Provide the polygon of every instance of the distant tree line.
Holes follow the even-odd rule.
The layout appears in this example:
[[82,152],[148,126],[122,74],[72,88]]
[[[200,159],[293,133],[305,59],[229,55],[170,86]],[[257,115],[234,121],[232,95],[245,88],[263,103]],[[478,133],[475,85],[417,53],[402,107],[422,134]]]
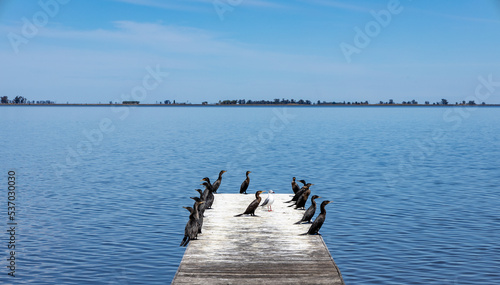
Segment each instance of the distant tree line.
[[[318,100],[314,103],[309,100],[300,99],[298,100],[281,98],[283,99],[263,100],[248,100],[244,99],[230,100],[220,100],[214,105],[286,105],[290,104],[295,105],[370,105],[369,101],[344,101],[340,102],[332,101],[322,101]],[[55,102],[50,100],[41,100],[37,101],[33,100],[28,100],[22,96],[17,96],[13,99],[9,100],[8,96],[2,96],[0,99],[0,104],[55,104]],[[379,101],[376,105],[419,105],[418,101],[414,100],[403,101],[400,103],[396,103],[392,98],[387,101]],[[177,102],[174,100],[164,100],[156,103],[168,105],[190,105],[189,101],[187,102]],[[429,101],[425,101],[424,105],[450,105],[447,99],[441,99],[441,101],[430,103]],[[455,102],[455,105],[477,105],[475,100],[467,101]],[[123,101],[122,104],[140,104],[140,101]],[[210,105],[207,101],[203,101],[201,105]],[[114,104],[111,100],[108,104]],[[483,101],[481,104],[486,105]]]
[[30,102],[25,98],[21,96],[16,96],[14,99],[10,100],[9,101],[8,96],[4,96],[2,97],[1,98],[1,103],[4,104],[26,104]]
[[[332,101],[322,101],[318,100],[315,104],[309,100],[280,99],[255,101],[251,100],[240,99],[238,100],[219,100],[218,105],[233,105],[256,104],[276,104],[274,105],[282,104],[280,105],[287,104],[310,105],[370,105],[369,101],[344,101],[340,102]],[[419,105],[418,101],[414,100],[403,101],[400,103],[396,103],[392,98],[387,101],[379,101],[378,105]],[[449,105],[448,99],[440,99],[442,100],[431,104],[434,105]],[[475,101],[463,101],[460,103],[456,102],[456,105],[476,105]],[[425,101],[425,105],[431,105],[430,101]],[[205,100],[202,105],[206,105],[209,103]],[[482,104],[485,105],[484,101]]]
[[310,105],[313,103],[309,100],[305,100],[301,99],[296,101],[297,100],[291,99],[286,99],[282,98],[284,99],[264,100],[248,100],[244,99],[234,100],[222,100],[224,101],[219,100],[218,104],[222,105],[235,104],[241,105],[248,104],[248,105],[253,104],[261,104],[265,105],[270,104],[297,104]]
[[0,103],[3,104],[53,104],[56,102],[49,100],[43,100],[39,101],[31,100],[31,101],[22,96],[16,96],[14,99],[10,100],[9,101],[8,96],[3,96],[1,97],[0,98]]
[[315,104],[310,100],[298,99],[300,100],[290,99],[282,99],[266,100],[247,100],[243,99],[235,100],[221,100],[216,104],[223,105],[246,105],[244,104],[251,105],[257,105],[261,104],[266,105],[285,105],[289,104],[304,105],[333,105],[331,104],[360,105],[369,104],[368,101],[361,102],[355,101],[357,102],[340,102],[330,101],[332,102],[322,101],[318,100]]

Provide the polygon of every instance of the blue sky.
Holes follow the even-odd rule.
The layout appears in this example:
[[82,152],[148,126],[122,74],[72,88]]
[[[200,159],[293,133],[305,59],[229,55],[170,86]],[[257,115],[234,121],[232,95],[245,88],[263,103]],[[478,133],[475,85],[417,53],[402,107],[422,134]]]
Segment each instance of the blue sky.
[[[48,5],[44,8],[36,1],[2,0],[0,4],[0,95],[11,98],[20,95],[32,100],[52,100],[58,102],[90,103],[120,101],[142,86],[149,69],[160,70],[165,77],[141,96],[141,102],[148,103],[167,100],[196,103],[232,99],[271,100],[275,98],[308,99],[314,101],[368,101],[372,103],[393,99],[397,102],[412,100],[437,102],[446,97],[451,102],[473,99],[481,77],[500,83],[500,1],[494,0],[362,0],[358,1],[302,0],[277,1],[251,0],[40,0]],[[495,86],[484,101],[488,103],[500,103],[500,86]],[[382,15],[378,21],[374,14]]]

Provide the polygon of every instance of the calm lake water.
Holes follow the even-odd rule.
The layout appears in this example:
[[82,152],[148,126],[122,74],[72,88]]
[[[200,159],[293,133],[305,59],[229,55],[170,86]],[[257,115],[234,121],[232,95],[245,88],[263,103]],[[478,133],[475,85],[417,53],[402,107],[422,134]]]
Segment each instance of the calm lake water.
[[[218,107],[149,107],[112,109],[108,107],[1,107],[0,111],[1,133],[1,215],[0,284],[169,284],[173,278],[184,252],[179,246],[189,213],[181,207],[190,205],[202,178],[207,176],[215,180],[220,170],[226,169],[219,192],[236,194],[247,170],[252,170],[249,191],[272,189],[279,193],[291,193],[290,181],[293,176],[315,184],[312,192],[335,202],[329,206],[326,222],[322,229],[323,237],[347,284],[500,284],[500,108],[480,108],[469,110],[461,108],[355,107],[222,108]],[[16,278],[7,276],[7,172],[16,170],[17,185]]]

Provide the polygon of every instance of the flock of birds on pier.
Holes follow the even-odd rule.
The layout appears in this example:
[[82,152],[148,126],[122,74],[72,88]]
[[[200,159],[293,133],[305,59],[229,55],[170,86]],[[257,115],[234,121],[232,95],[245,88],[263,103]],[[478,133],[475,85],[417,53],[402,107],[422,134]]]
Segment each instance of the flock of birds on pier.
[[[203,221],[205,210],[211,209],[217,192],[221,184],[222,176],[226,171],[222,170],[219,174],[218,178],[213,184],[208,177],[202,179],[202,184],[205,188],[204,190],[196,189],[200,197],[189,197],[195,201],[193,207],[183,207],[190,212],[189,219],[185,227],[184,238],[179,246],[187,246],[191,240],[196,240],[198,235],[202,233]],[[320,213],[312,223],[311,221],[316,211],[317,206],[316,199],[323,198],[313,194],[310,199],[311,204],[306,211],[305,206],[311,194],[310,187],[315,184],[308,183],[304,180],[297,180],[304,185],[301,187],[296,181],[296,177],[292,177],[292,190],[294,194],[293,198],[285,203],[292,203],[288,207],[305,210],[302,218],[294,224],[311,223],[309,230],[302,235],[313,235],[318,234],[326,218],[326,211],[325,206],[333,202],[328,200],[323,201],[320,206]],[[266,207],[268,212],[273,211],[272,206],[274,202],[273,190],[268,190],[268,196],[261,205],[262,199],[260,195],[265,191],[256,191],[255,198],[248,206],[244,212],[234,216],[237,217],[244,215],[256,216],[255,211],[259,206]],[[242,183],[240,189],[240,194],[246,194],[250,183],[250,179],[249,175],[252,171],[246,171],[246,178]]]

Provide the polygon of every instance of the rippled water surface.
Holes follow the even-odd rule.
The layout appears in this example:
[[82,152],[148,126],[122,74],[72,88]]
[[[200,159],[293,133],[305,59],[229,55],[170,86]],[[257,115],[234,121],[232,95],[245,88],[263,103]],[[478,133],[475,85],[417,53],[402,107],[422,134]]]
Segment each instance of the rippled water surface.
[[335,202],[328,207],[327,219],[322,231],[323,237],[347,284],[500,284],[500,108],[457,109],[453,108],[355,107],[318,108],[290,107],[286,108],[150,107],[112,109],[107,107],[1,107],[0,111],[1,133],[1,201],[2,233],[6,230],[7,172],[15,169],[18,186],[17,207],[16,279],[6,276],[7,234],[1,237],[0,284],[167,284],[171,282],[184,252],[179,246],[189,213],[181,207],[190,205],[201,178],[208,176],[215,180],[220,169],[226,169],[220,189],[221,193],[237,193],[246,170],[252,171],[249,191],[272,189],[279,193],[289,193],[292,175],[315,184],[312,192]]

